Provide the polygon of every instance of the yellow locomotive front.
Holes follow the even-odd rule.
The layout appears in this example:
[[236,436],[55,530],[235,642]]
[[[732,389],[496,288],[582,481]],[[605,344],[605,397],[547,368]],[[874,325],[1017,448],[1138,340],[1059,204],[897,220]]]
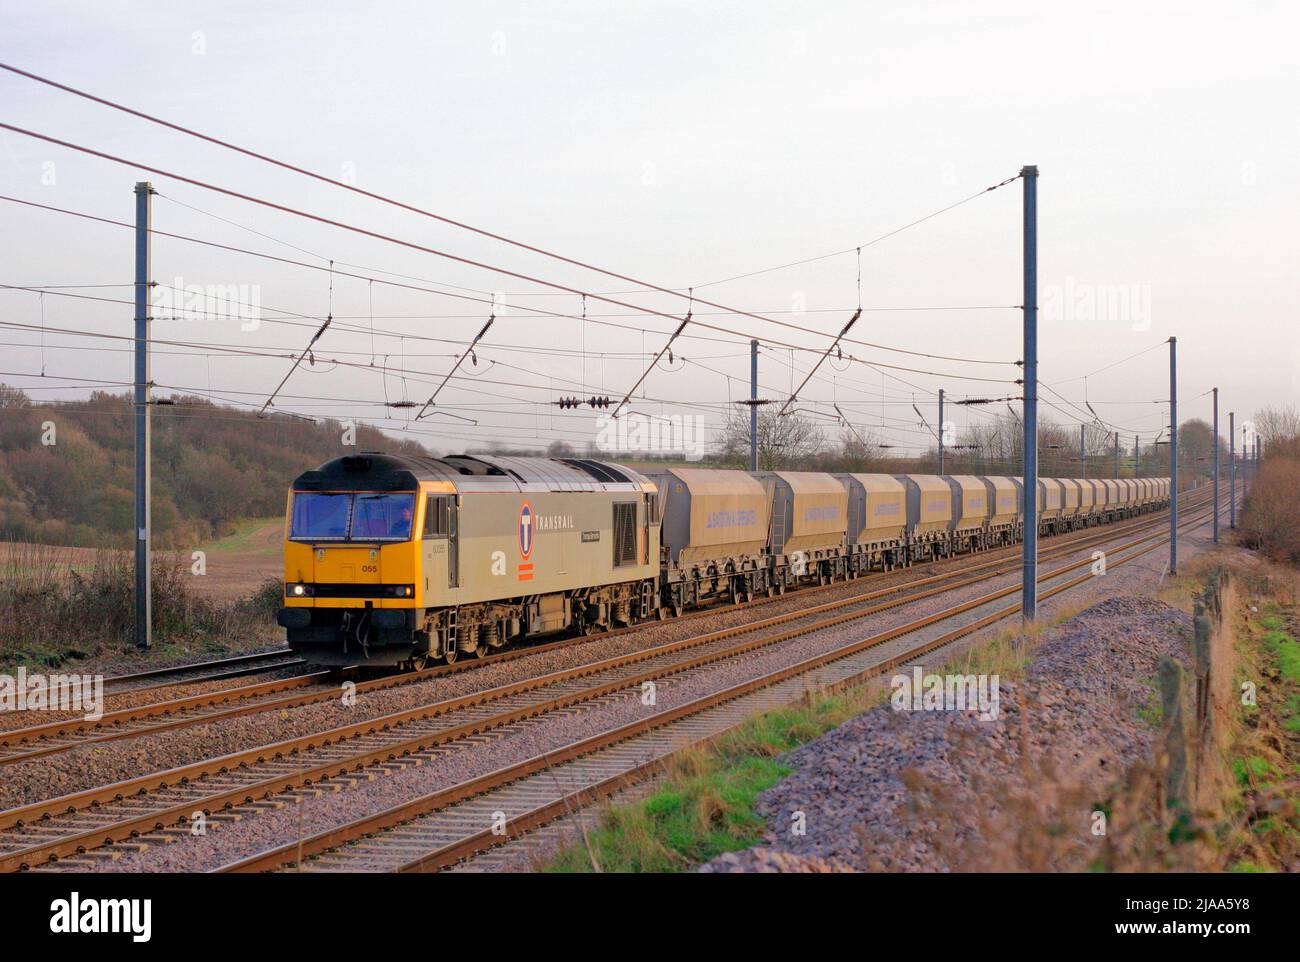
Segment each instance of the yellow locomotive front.
[[277,621],[286,629],[289,645],[316,663],[326,665],[403,665],[419,658],[421,647],[427,652],[427,638],[421,637],[425,604],[420,537],[431,492],[452,489],[446,482],[421,480],[399,460],[368,453],[334,460],[297,478],[289,495],[284,544],[285,598]]
[[421,667],[431,659],[453,661],[461,654],[478,656],[524,638],[568,630],[601,631],[651,617],[658,609],[659,534],[655,485],[627,468],[593,460],[455,456],[441,458],[363,454],[339,458],[297,477],[290,492],[285,531],[285,601],[278,617],[291,647],[316,665]]

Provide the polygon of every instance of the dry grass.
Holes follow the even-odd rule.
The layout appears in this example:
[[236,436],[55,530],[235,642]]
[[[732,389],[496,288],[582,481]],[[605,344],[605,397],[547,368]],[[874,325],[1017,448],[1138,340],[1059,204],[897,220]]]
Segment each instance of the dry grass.
[[[1287,679],[1286,657],[1295,675],[1300,646],[1283,650],[1276,616],[1262,617],[1261,612],[1295,609],[1298,572],[1233,551],[1201,556],[1161,588],[1163,599],[1187,610],[1216,567],[1227,565],[1232,572],[1222,596],[1223,623],[1212,641],[1208,724],[1195,732],[1195,672],[1185,675],[1184,708],[1189,740],[1189,796],[1185,806],[1170,805],[1166,793],[1167,758],[1162,749],[1168,729],[1164,719],[1155,758],[1138,761],[1097,797],[1075,773],[1096,769],[1097,758],[1078,758],[1064,771],[1033,748],[1022,710],[1015,779],[992,775],[979,765],[964,766],[959,785],[927,778],[920,772],[903,772],[909,816],[930,827],[927,840],[941,859],[955,871],[1259,871],[1300,869],[1300,779],[1300,678]],[[1045,626],[1027,632],[1010,630],[950,661],[945,670],[1016,677],[1028,663]],[[957,728],[952,759],[978,758],[974,734]],[[1260,688],[1258,708],[1241,705],[1241,685],[1250,680]],[[974,831],[949,812],[982,810]],[[996,796],[996,809],[983,803]]]
[[883,689],[878,681],[831,696],[811,689],[797,704],[758,715],[712,743],[686,747],[668,761],[659,786],[647,797],[627,804],[606,806],[592,824],[580,822],[580,840],[551,857],[533,861],[533,870],[564,872],[684,872],[725,852],[746,848],[761,839],[765,823],[753,810],[759,794],[789,772],[776,760],[781,754],[807,742],[882,701]]
[[[132,644],[134,626],[134,560],[128,553],[110,549],[67,549],[31,543],[13,544],[0,559],[0,668],[22,665],[53,667]],[[176,645],[191,649],[196,642],[206,650],[223,650],[233,644],[265,637],[272,627],[281,592],[278,581],[234,603],[220,604],[198,597],[190,583],[189,566],[178,556],[155,556],[152,573],[152,597],[155,638],[161,653]]]
[[1004,679],[1012,679],[1020,676],[1050,629],[1071,619],[1084,610],[1082,605],[1062,605],[1054,611],[1051,617],[1042,617],[1030,626],[1021,625],[1001,631],[988,639],[969,646],[945,661],[938,671],[939,674],[995,674]]
[[1258,475],[1246,495],[1240,522],[1243,544],[1267,553],[1277,561],[1300,563],[1300,438],[1270,443],[1267,455],[1260,465]]

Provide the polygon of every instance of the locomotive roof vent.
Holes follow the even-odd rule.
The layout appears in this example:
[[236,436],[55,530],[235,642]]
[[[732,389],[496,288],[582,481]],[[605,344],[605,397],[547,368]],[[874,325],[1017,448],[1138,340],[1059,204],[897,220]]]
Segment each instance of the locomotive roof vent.
[[612,465],[589,459],[573,458],[559,458],[561,462],[581,470],[597,480],[607,483],[628,483],[632,480],[621,472],[615,469]]

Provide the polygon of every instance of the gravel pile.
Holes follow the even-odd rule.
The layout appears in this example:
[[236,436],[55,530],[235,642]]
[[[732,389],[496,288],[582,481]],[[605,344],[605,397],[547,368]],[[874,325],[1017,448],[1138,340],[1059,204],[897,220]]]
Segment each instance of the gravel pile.
[[842,862],[799,855],[772,848],[756,848],[738,853],[726,853],[701,868],[702,873],[812,873],[821,874],[855,872],[852,867]]
[[[783,758],[796,771],[761,796],[758,808],[771,826],[763,847],[714,860],[703,871],[772,871],[775,851],[860,870],[919,871],[1085,867],[1093,812],[1096,801],[1132,761],[1150,756],[1156,732],[1138,713],[1154,696],[1149,683],[1163,654],[1185,661],[1191,616],[1150,598],[1117,596],[1107,599],[1047,633],[1022,681],[1000,683],[1000,714],[996,721],[982,721],[971,711],[896,711],[888,704],[868,711]],[[1047,835],[1058,827],[1067,837],[1065,865],[1039,864],[1045,854],[1017,850],[1016,826],[1040,827]],[[801,813],[806,832],[795,835],[796,813]]]

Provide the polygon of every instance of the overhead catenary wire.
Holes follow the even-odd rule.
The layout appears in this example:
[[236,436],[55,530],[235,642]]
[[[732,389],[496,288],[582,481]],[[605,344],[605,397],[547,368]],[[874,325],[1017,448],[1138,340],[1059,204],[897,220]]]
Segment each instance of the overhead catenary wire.
[[[680,337],[726,344],[747,343],[753,338],[766,346],[812,353],[821,353],[821,349],[787,342],[739,331],[693,317],[692,327],[729,335],[734,339],[709,338],[698,334],[682,333]],[[327,271],[327,267],[185,235],[151,228],[153,234],[314,270]],[[894,365],[850,356],[852,361],[878,369],[883,368],[952,379],[997,383],[1016,383],[1011,379],[974,376]],[[398,288],[491,305],[490,299],[438,290],[336,270],[335,275],[376,282]],[[1,194],[1,200],[134,230],[134,225],[82,212],[56,207]],[[584,319],[572,314],[517,304],[515,309],[537,315],[578,320]],[[589,315],[585,319],[591,323],[620,330],[643,330]],[[848,339],[845,342],[907,354],[924,354]],[[616,316],[659,316],[660,312],[647,312],[630,315],[611,315]],[[830,336],[812,329],[796,328],[807,333]],[[949,359],[941,355],[922,355],[939,359]],[[389,332],[388,337],[404,336]],[[416,338],[423,335],[404,335]]]
[[331,272],[329,289],[330,293],[330,309],[324,321],[298,356],[289,370],[276,388],[266,399],[258,413],[258,417],[264,417],[267,409],[271,407],[277,395],[300,365],[331,324],[332,320],[333,277]]
[[[948,376],[937,372],[929,371],[912,369],[908,368],[894,368],[900,370],[909,371],[920,374],[924,374],[930,376]],[[870,364],[862,359],[854,358],[850,356],[850,363],[855,361],[859,363],[868,363],[868,366],[876,366]],[[645,316],[655,316],[656,314],[659,316],[669,316],[664,314],[661,312],[647,312]],[[320,336],[320,333],[322,329],[318,329],[317,335],[313,338],[312,343],[315,343],[316,339]],[[1074,402],[1072,402],[1067,399],[1062,398],[1063,401],[1068,404],[1073,405]],[[673,338],[677,338],[677,334],[681,333],[681,329],[679,326],[677,333],[673,334]],[[800,350],[808,350],[810,349],[802,346],[797,346]],[[329,319],[333,317],[333,313],[331,310],[329,317],[326,322],[328,325]],[[859,303],[860,301],[860,273],[859,274]],[[441,293],[445,294],[445,292],[437,291],[430,291],[430,293]],[[236,224],[234,225],[243,227],[232,221],[228,221],[228,223]],[[971,360],[967,359],[955,358],[952,360]],[[465,355],[463,354],[458,355],[462,360]],[[570,315],[563,315],[557,314],[554,316],[572,316]],[[889,350],[894,350],[891,348],[886,347],[882,349]],[[813,369],[812,375],[816,373],[816,368]],[[368,278],[373,284],[374,278]],[[657,357],[661,357],[663,352],[661,351]],[[826,352],[820,352],[824,358]],[[1005,362],[987,362],[990,363],[1007,363]],[[796,346],[786,345],[794,349]],[[284,242],[276,240],[277,243],[284,243]],[[859,255],[860,253],[860,248],[857,248]],[[465,288],[468,290],[474,290],[471,288]],[[583,297],[584,295],[584,301],[586,295],[584,291]],[[1121,361],[1119,362],[1115,362],[1116,364],[1124,362]],[[312,254],[311,256],[320,256],[318,255]],[[301,354],[298,360],[301,361]],[[303,248],[297,248],[300,250],[304,250]],[[821,334],[823,332],[813,332]],[[1147,350],[1153,350],[1156,348],[1152,348]],[[972,195],[972,199],[975,196],[979,195]],[[834,256],[833,254],[831,255],[824,255],[827,256]],[[390,336],[399,336],[394,334]],[[269,235],[261,235],[265,236],[269,237]],[[585,359],[585,351],[584,353],[584,361]],[[1100,418],[1096,419],[1100,422]],[[131,226],[129,225],[121,225],[124,226]],[[997,380],[995,379],[987,379],[990,380]],[[629,399],[632,394],[629,394]],[[801,328],[800,328],[800,330],[806,330]],[[637,355],[640,356],[646,356],[644,355]],[[1121,403],[1119,402],[1112,402],[1115,403]],[[996,186],[1000,186],[1002,185],[994,185]],[[823,336],[827,336],[824,333]],[[808,381],[805,379],[805,383]],[[283,381],[281,385],[283,387]],[[988,188],[991,189],[996,189],[994,188]],[[457,343],[462,343],[460,342],[454,342]],[[1161,346],[1160,344],[1156,347]],[[928,356],[933,356],[931,355],[925,355]],[[532,373],[537,373],[535,372],[529,372]],[[267,402],[269,403],[270,398]],[[215,214],[211,216],[216,216]],[[860,271],[860,266],[858,270]],[[1139,353],[1144,353],[1143,351]],[[639,384],[641,382],[638,382],[638,386]],[[1102,403],[1101,401],[1097,403]],[[1095,412],[1092,413],[1095,415]],[[1057,395],[1058,397],[1061,395]],[[309,348],[310,350],[310,343]],[[1014,178],[1011,179],[1014,180]],[[373,351],[372,354],[373,357]],[[309,253],[311,252],[306,252]],[[398,275],[393,275],[396,276]],[[671,339],[670,342],[671,344]],[[1138,355],[1133,355],[1136,356]],[[980,362],[983,363],[985,362]],[[292,369],[291,372],[292,374]],[[449,375],[450,377],[450,372]]]
[[465,358],[472,355],[474,347],[487,332],[495,320],[495,310],[490,316],[463,353],[459,356],[451,369],[435,389],[416,415],[415,420],[419,421],[424,417],[429,407],[433,405],[438,395],[452,377],[459,369]]
[[778,413],[778,417],[785,415],[790,406],[795,400],[802,389],[815,374],[833,350],[837,349],[840,339],[844,337],[861,316],[860,308],[850,318],[842,329],[839,336],[825,351],[801,383],[798,388],[793,391]]
[[811,263],[856,252],[860,253],[862,249],[869,247],[947,212],[964,205],[988,193],[1015,182],[1022,175],[1018,174],[980,190],[958,201],[871,239],[859,245],[774,266],[697,284],[696,289],[714,286]]
[[[681,291],[653,284],[629,275],[607,269],[493,232],[326,176],[147,113],[16,67],[0,62],[0,68],[34,81],[275,166],[389,205],[574,266],[639,285],[656,292],[686,297]],[[1018,174],[856,247],[859,251],[1008,184],[1015,182]],[[433,253],[558,290],[579,293],[574,289],[440,252],[426,249]],[[33,136],[122,163],[130,163],[110,155],[6,124],[0,126],[28,136]],[[154,172],[209,189],[219,189],[192,179],[158,170]],[[756,313],[738,310],[734,312],[757,320],[780,325],[784,323]],[[735,310],[722,304],[701,299],[700,304],[728,310]],[[595,298],[622,306],[630,306],[610,299],[607,295],[592,293]],[[289,211],[287,207],[245,196],[241,198],[267,204]],[[725,281],[713,281],[696,287],[712,286]],[[230,196],[240,196],[237,192],[221,189]],[[313,215],[316,219],[329,223],[329,219]],[[291,211],[302,216],[305,212]]]

